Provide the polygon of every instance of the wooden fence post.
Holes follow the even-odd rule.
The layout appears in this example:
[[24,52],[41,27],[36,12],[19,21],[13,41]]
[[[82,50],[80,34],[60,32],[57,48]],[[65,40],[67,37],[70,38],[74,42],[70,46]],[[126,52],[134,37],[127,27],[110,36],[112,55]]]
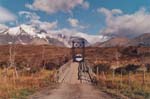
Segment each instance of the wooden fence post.
[[115,69],[113,69],[113,75],[112,73],[113,79],[112,77],[112,82],[114,82],[115,76]]
[[122,69],[121,71],[121,77],[120,86],[122,87],[123,78]]
[[145,85],[145,70],[143,70],[143,85]]
[[131,82],[130,77],[130,70],[128,73],[128,84],[130,87]]
[[96,71],[97,77],[99,74],[99,67],[97,66]]

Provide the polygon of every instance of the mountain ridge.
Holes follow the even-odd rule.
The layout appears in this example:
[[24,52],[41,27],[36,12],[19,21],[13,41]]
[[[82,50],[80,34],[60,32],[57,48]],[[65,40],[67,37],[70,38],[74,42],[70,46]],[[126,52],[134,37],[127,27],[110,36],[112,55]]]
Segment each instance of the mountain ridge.
[[122,37],[114,37],[104,42],[98,43],[96,43],[92,46],[99,47],[114,47],[118,46],[122,47],[133,46],[150,46],[150,33],[145,33],[143,34],[131,39],[132,38]]
[[107,38],[100,35],[99,36],[95,36],[86,34],[80,32],[76,33],[77,32],[73,33],[69,33],[69,31],[59,32],[53,31],[39,30],[27,25],[23,24],[24,25],[16,26],[18,27],[6,28],[0,29],[0,44],[9,44],[9,42],[12,42],[14,44],[24,44],[22,45],[30,44],[37,45],[39,42],[39,45],[43,44],[47,44],[59,46],[71,47],[71,43],[70,42],[73,36],[74,37],[75,37],[79,39],[82,38],[85,40],[86,44],[92,44],[93,41],[97,42],[95,41],[101,42],[105,40],[106,38],[107,40]]

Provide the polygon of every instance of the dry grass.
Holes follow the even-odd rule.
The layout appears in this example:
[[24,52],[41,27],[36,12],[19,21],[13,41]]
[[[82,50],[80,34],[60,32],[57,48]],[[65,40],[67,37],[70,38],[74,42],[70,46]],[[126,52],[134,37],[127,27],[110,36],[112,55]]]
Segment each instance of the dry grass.
[[[52,81],[53,82],[54,78],[53,75],[54,77],[54,73],[55,72],[51,71],[42,70],[33,74],[24,74],[26,73],[19,74],[19,76],[17,79],[16,76],[14,74],[13,70],[9,70],[7,74],[7,76],[0,75],[0,99],[25,99],[26,96],[32,94],[34,91],[49,85]],[[1,75],[3,71],[4,70],[1,70]]]
[[130,79],[128,75],[122,75],[124,76],[118,75],[120,74],[115,75],[114,80],[112,74],[108,74],[104,75],[107,77],[99,76],[98,77],[99,81],[99,85],[102,89],[103,86],[103,90],[106,91],[106,90],[108,91],[112,91],[112,90],[117,94],[122,94],[126,96],[131,97],[133,99],[150,99],[150,73],[146,73],[145,76],[145,82],[143,85],[143,73],[138,73],[134,74],[132,72],[130,75]]
[[122,47],[110,47],[106,48],[98,47],[87,47],[85,53],[86,59],[91,63],[96,64],[94,65],[99,64],[103,64],[116,65],[116,54],[118,53],[119,58],[119,62],[120,64],[118,65],[125,66],[123,65],[134,64],[140,64],[141,62],[141,57],[142,55],[144,59],[143,59],[145,63],[150,63],[150,54],[148,53],[144,53],[144,51],[147,52],[147,51],[150,52],[150,47],[141,47],[143,48],[137,47],[128,47],[130,48]]
[[[33,74],[31,73],[22,72],[21,70],[22,70],[26,67],[36,68],[40,68],[43,67],[43,60],[51,67],[55,64],[54,68],[60,68],[58,67],[65,63],[66,59],[66,57],[68,61],[71,57],[71,49],[67,48],[51,46],[47,45],[43,46],[39,46],[27,45],[26,46],[20,45],[13,45],[12,52],[16,53],[15,57],[14,62],[16,65],[17,69],[19,69],[19,78],[16,77],[14,72],[13,69],[10,69],[7,74],[7,76],[4,76],[2,72],[5,70],[0,70],[0,98],[5,99],[9,99],[11,96],[14,99],[24,99],[24,96],[25,96],[31,93],[35,90],[45,86],[51,82],[53,81],[53,75],[54,73],[50,71],[39,71]],[[135,54],[131,52],[135,50],[134,49],[138,50],[139,48],[119,48],[115,47],[109,48],[104,48],[91,47],[87,48],[86,49],[85,54],[90,63],[94,64],[93,66],[96,64],[106,63],[110,65],[111,66],[115,64],[116,66],[116,54],[119,50],[120,57],[119,58],[120,64],[126,65],[127,64],[134,64],[132,63],[140,64],[141,62],[140,60],[141,58],[139,54],[133,55]],[[131,77],[132,82],[131,83],[129,88],[128,81],[128,76],[124,74],[122,81],[123,82],[122,87],[120,84],[121,80],[120,75],[116,75],[112,84],[112,75],[108,74],[104,80],[103,76],[100,81],[101,84],[109,89],[115,90],[117,89],[122,93],[128,96],[133,96],[129,93],[132,93],[137,96],[136,94],[142,94],[138,96],[145,97],[145,93],[150,92],[150,83],[149,85],[150,80],[149,76],[150,74],[146,74],[146,83],[143,88],[142,83],[142,74],[132,74]],[[8,45],[3,45],[5,46],[0,46],[0,66],[4,68],[9,66],[9,57],[10,55],[9,50],[10,46]],[[145,57],[147,57],[147,61],[150,62],[150,55],[146,55]],[[150,48],[141,48],[143,50],[150,50]],[[23,97],[20,98],[20,96],[23,96]],[[43,52],[44,50],[44,54],[43,56]],[[142,92],[144,92],[144,95],[143,94]],[[129,91],[131,90],[132,92]],[[135,90],[134,92],[132,91]]]
[[[10,61],[10,46],[8,45],[4,45],[0,46],[0,99],[23,99],[28,95],[29,95],[39,88],[42,88],[49,85],[50,84],[54,81],[54,69],[58,68],[68,60],[70,56],[70,49],[61,47],[57,47],[49,45],[41,45],[37,46],[31,45],[12,45],[12,51],[11,49],[12,54],[11,57],[13,60],[14,61]],[[14,68],[15,66],[18,72],[18,78],[16,74]],[[13,63],[14,67],[10,67],[10,62]],[[47,68],[52,71],[43,70],[45,66],[46,70]],[[6,73],[6,68],[10,68],[9,69]],[[32,69],[30,71],[26,70],[28,69]]]

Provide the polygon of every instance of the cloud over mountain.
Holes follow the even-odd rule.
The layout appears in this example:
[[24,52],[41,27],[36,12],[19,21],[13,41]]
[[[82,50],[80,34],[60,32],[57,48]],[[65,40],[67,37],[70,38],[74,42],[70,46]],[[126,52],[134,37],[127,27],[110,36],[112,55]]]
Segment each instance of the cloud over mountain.
[[48,31],[49,30],[57,28],[58,21],[57,23],[57,21],[51,22],[44,21],[40,21],[40,15],[39,17],[36,13],[32,13],[27,11],[20,11],[19,14],[19,16],[25,18],[26,22],[26,24],[30,25],[35,28],[46,30]]
[[0,23],[10,22],[11,21],[15,21],[17,17],[7,9],[3,7],[0,6]]
[[125,14],[119,9],[115,9],[109,10],[105,8],[102,8],[98,9],[98,12],[103,13],[106,17],[106,27],[102,30],[100,32],[105,35],[109,35],[113,36],[111,35],[123,36],[130,37],[130,38],[140,35],[144,33],[150,33],[150,14],[145,8],[141,8],[141,9],[132,14]]

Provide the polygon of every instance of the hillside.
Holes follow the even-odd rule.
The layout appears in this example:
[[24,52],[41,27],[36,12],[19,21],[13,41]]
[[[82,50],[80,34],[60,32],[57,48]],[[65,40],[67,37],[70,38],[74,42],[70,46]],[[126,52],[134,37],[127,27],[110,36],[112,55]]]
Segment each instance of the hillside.
[[144,34],[139,36],[131,40],[129,44],[131,46],[141,46],[139,45],[144,46],[150,46],[150,33],[146,33]]
[[[23,66],[28,66],[32,67],[36,66],[38,67],[43,66],[43,61],[48,67],[55,66],[53,67],[57,68],[61,65],[67,61],[71,59],[71,49],[63,47],[59,47],[48,45],[6,45],[2,45],[4,46],[0,46],[0,65],[1,67],[6,66],[8,66],[10,55],[10,47],[12,50],[12,57],[14,57],[14,63],[17,64],[18,67]],[[141,64],[141,54],[144,58],[144,62],[146,63],[150,63],[149,57],[150,49],[149,47],[87,47],[85,51],[85,55],[87,60],[89,60],[90,63],[95,64],[95,62],[102,63],[106,63],[110,65],[111,66],[116,64],[117,58],[118,56],[121,65],[130,64]],[[53,66],[51,65],[53,64]]]
[[136,46],[150,46],[150,33],[146,33],[144,34],[143,34],[134,38],[131,39],[130,37],[130,39],[125,37],[114,37],[104,42],[98,42],[91,46],[98,47],[115,47],[120,46],[121,47]]
[[104,47],[108,47],[121,46],[126,46],[130,40],[126,38],[122,38],[121,36],[121,38],[117,37],[118,38],[113,38],[107,41],[101,43],[97,43],[92,46]]
[[11,55],[14,61],[14,62],[17,66],[18,67],[22,66],[25,67],[39,67],[43,66],[43,62],[49,67],[53,67],[57,68],[61,65],[65,63],[66,60],[67,62],[70,56],[70,50],[67,48],[59,47],[48,45],[42,45],[44,46],[38,45],[11,45],[11,47],[8,45],[2,45],[4,46],[0,46],[0,67],[6,66],[10,65],[7,63],[11,62],[9,61],[10,55],[10,48],[12,49],[11,51],[12,55]]

